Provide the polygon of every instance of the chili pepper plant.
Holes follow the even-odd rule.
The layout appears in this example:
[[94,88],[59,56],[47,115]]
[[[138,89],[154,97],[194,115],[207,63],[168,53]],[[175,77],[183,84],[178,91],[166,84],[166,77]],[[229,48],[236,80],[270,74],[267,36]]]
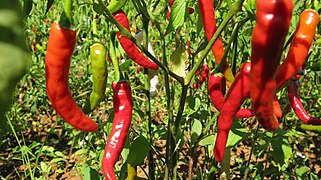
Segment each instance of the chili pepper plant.
[[196,1],[178,0],[61,0],[17,0],[10,2],[6,0],[0,3],[0,66],[4,73],[0,72],[1,135],[0,148],[0,179],[197,179],[321,179],[320,161],[321,121],[321,46],[320,3],[316,0],[200,0]]

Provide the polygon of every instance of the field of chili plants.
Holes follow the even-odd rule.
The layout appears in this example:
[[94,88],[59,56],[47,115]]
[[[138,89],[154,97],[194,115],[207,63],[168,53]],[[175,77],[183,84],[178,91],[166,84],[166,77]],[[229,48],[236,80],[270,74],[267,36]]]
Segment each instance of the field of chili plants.
[[0,0],[0,11],[0,176],[2,180],[21,179],[82,179],[86,180],[114,179],[167,179],[316,179],[321,179],[321,27],[320,20],[321,6],[318,0],[152,0]]

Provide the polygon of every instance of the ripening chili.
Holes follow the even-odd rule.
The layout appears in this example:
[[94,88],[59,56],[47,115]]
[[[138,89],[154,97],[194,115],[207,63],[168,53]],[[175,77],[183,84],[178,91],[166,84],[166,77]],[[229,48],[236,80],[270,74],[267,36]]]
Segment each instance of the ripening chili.
[[49,100],[50,100],[53,107],[62,118],[65,121],[77,129],[82,130],[88,132],[96,131],[98,127],[96,123],[84,114],[82,110],[78,106],[70,94],[70,90],[68,84],[68,75],[72,56],[76,42],[76,31],[68,29],[61,27],[58,23],[54,22],[51,27],[45,58],[46,82],[46,88]]
[[301,120],[308,124],[321,125],[321,119],[310,116],[306,111],[304,107],[298,94],[298,87],[296,81],[300,81],[298,79],[294,78],[294,80],[290,80],[287,90],[288,90],[288,96],[290,103],[291,106],[295,113],[299,118]]
[[278,121],[273,111],[273,100],[276,90],[275,73],[279,64],[283,46],[289,27],[292,14],[293,4],[292,0],[257,0],[257,14],[256,12],[257,21],[252,36],[252,52],[251,56],[252,68],[250,78],[251,76],[250,93],[251,99],[256,117],[265,130],[274,130],[278,128]]
[[299,22],[296,28],[287,56],[284,61],[277,70],[277,74],[275,79],[277,84],[277,88],[280,88],[287,81],[299,71],[308,55],[309,50],[312,44],[313,39],[315,34],[316,28],[319,22],[319,16],[317,12],[310,9],[308,9],[303,11],[300,15]]
[[[214,0],[198,0],[198,6],[200,10],[204,30],[208,41],[210,41],[217,29],[216,24],[214,8]],[[224,50],[222,41],[219,37],[215,42],[212,47],[212,51],[214,55],[216,63],[219,64],[221,60],[224,55]],[[226,60],[225,61],[224,59],[222,72],[224,75],[229,84],[231,84],[234,80],[234,76]]]
[[102,167],[104,175],[107,180],[117,180],[114,170],[114,166],[117,161],[122,150],[129,130],[132,118],[132,111],[133,105],[131,92],[131,88],[129,83],[125,81],[120,82],[112,84],[112,88],[114,92],[113,96],[114,110],[114,117],[113,122],[112,129],[105,147],[104,155],[102,161]]
[[242,103],[249,95],[249,89],[243,87],[249,87],[250,80],[249,76],[251,69],[251,63],[247,62],[242,67],[240,72],[236,76],[235,80],[232,84],[227,94],[222,106],[218,120],[218,132],[216,138],[214,149],[214,155],[217,161],[221,162],[223,159],[229,132],[232,126],[233,118],[235,114],[239,109]]
[[192,88],[195,89],[199,88],[206,80],[209,72],[209,68],[207,64],[204,64],[203,67],[202,73],[199,79],[196,83],[192,85]]
[[[117,37],[121,45],[128,56],[130,58],[135,62],[145,68],[153,69],[156,70],[158,69],[158,65],[143,55],[142,53],[130,39],[125,36],[122,36],[120,32],[117,32]],[[130,32],[130,29],[128,19],[125,13],[121,10],[113,14],[113,15],[118,22],[125,28]]]
[[107,67],[106,54],[106,50],[105,48],[102,44],[98,43],[94,43],[90,48],[90,57],[91,61],[92,73],[93,86],[92,91],[90,95],[90,109],[93,110],[97,107],[99,102],[100,102],[104,99],[105,95],[106,86],[107,80]]

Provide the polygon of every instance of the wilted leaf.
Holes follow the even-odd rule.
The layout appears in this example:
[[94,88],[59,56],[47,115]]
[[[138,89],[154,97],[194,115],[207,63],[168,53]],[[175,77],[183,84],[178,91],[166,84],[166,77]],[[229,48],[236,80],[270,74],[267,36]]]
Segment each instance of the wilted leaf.
[[184,77],[186,76],[185,69],[186,69],[185,65],[185,61],[187,60],[188,55],[185,49],[182,45],[179,45],[173,53],[171,54],[170,59],[170,63],[169,67],[171,71],[172,71],[179,76]]

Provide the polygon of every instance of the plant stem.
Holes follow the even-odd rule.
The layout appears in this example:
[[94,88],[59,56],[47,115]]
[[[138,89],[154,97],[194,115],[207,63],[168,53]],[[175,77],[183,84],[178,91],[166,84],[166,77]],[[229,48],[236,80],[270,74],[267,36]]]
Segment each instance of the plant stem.
[[230,164],[231,152],[230,147],[227,147],[225,151],[223,161],[221,163],[221,170],[222,172],[221,177],[223,174],[223,172],[226,179],[230,179]]
[[64,5],[63,10],[64,10],[60,18],[59,25],[62,27],[70,29],[72,24],[72,0],[65,0],[64,3]]
[[[149,143],[152,144],[153,144],[152,126],[151,128],[152,123],[151,120],[152,120],[151,115],[151,111],[150,92],[150,85],[148,73],[148,69],[146,69],[144,70],[145,76],[145,90],[147,98],[146,105],[146,114],[148,118],[147,135],[148,140],[149,138]],[[149,176],[151,180],[154,180],[155,178],[155,169],[154,165],[153,156],[152,150],[149,151],[148,162],[148,166]],[[143,36],[144,38],[143,43],[145,48],[148,48],[149,36],[148,32],[148,28],[149,20],[143,17]]]
[[[164,73],[165,89],[166,96],[167,98],[166,100],[168,116],[168,121],[167,134],[166,141],[167,141],[166,145],[165,164],[165,180],[167,180],[169,179],[170,169],[170,161],[171,163],[169,156],[170,158],[170,146],[172,137],[171,128],[172,130],[173,113],[172,108],[171,93],[170,86],[169,75],[166,73]],[[162,61],[165,66],[167,66],[166,50],[166,46],[164,37],[165,36],[161,35],[161,44],[163,57],[162,55]]]
[[211,120],[204,129],[202,133],[203,134],[205,135],[208,131],[212,125],[213,124],[216,122],[218,121],[216,121],[218,116],[219,116],[220,112],[218,110],[214,115],[214,117],[213,115]]
[[64,3],[64,12],[66,17],[69,21],[71,24],[72,20],[72,12],[71,14],[72,10],[72,0],[65,0]]
[[186,97],[187,95],[188,85],[183,85],[182,88],[181,96],[178,112],[174,123],[175,123],[173,128],[174,128],[173,132],[175,133],[174,137],[175,141],[177,141],[176,136],[176,135],[178,131],[177,131],[179,127],[180,121],[181,120],[185,105]]
[[115,77],[115,82],[121,81],[120,80],[120,72],[118,59],[117,59],[114,45],[114,41],[113,39],[115,38],[111,38],[109,51],[110,57],[112,61],[113,67],[114,65]]
[[227,25],[234,15],[240,11],[244,0],[238,0],[230,7],[232,7],[228,13],[226,18],[224,18],[221,24],[217,29],[217,30],[205,48],[203,52],[198,59],[195,64],[195,65],[190,72],[189,72],[184,81],[184,84],[187,85],[191,82],[191,80],[195,74],[195,73],[200,65],[203,61],[211,49],[215,42],[218,38],[220,34],[221,34],[223,30]]
[[[94,39],[94,42],[100,42],[98,38],[97,24],[97,20],[96,18],[97,14],[93,9],[92,15],[93,13],[92,26],[92,31]],[[92,0],[92,4],[93,2],[95,0]]]

